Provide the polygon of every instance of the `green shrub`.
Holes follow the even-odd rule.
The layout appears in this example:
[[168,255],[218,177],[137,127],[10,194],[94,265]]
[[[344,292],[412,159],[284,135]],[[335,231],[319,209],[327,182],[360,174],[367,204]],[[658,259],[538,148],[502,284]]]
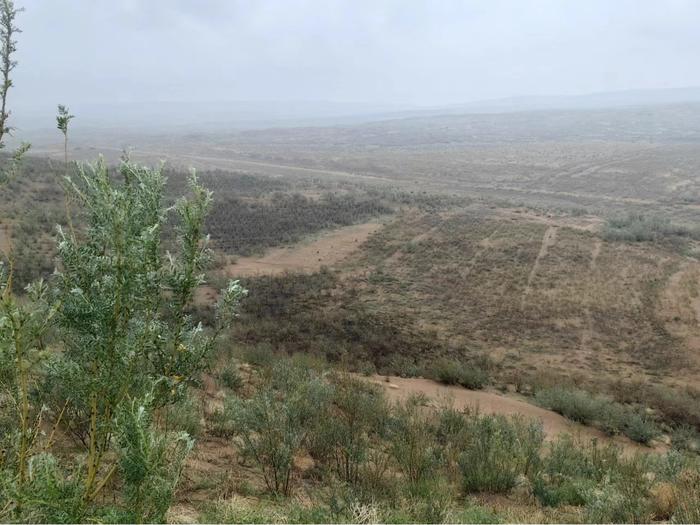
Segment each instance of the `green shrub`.
[[700,238],[700,230],[688,226],[672,223],[669,219],[656,216],[649,216],[639,213],[631,213],[627,215],[609,219],[604,230],[604,238],[611,241],[644,242],[654,242],[672,238],[681,238],[696,239]]
[[490,379],[489,373],[485,370],[476,366],[467,366],[462,372],[459,383],[463,387],[474,390],[481,389],[485,387],[489,383]]
[[183,431],[192,437],[198,437],[202,431],[201,416],[201,405],[199,400],[194,393],[190,391],[186,395],[179,403],[167,406],[164,410],[165,421],[165,425],[168,430],[179,431]]
[[621,427],[621,432],[634,441],[644,444],[648,444],[660,434],[658,427],[645,413],[637,411],[628,411]]
[[498,415],[469,417],[465,437],[465,447],[459,458],[459,466],[461,471],[463,488],[467,492],[489,492],[498,493],[507,492],[514,487],[519,476],[526,475],[536,466],[544,436],[541,424],[524,420],[516,417],[510,418]]
[[406,508],[414,523],[445,523],[450,521],[455,497],[452,487],[439,478],[426,480],[416,483],[410,484],[405,487],[407,493],[408,499],[405,503],[400,504]]
[[564,435],[550,444],[547,452],[541,460],[540,468],[533,472],[530,477],[533,489],[533,493],[544,506],[575,505],[580,506],[586,504],[586,495],[604,479],[610,469],[616,469],[621,461],[619,448],[611,447],[600,447],[596,442],[586,443],[578,442],[568,435]]
[[539,390],[535,396],[536,403],[548,409],[552,410],[572,420],[583,424],[596,426],[610,435],[621,434],[627,435],[631,439],[640,443],[647,444],[653,439],[658,436],[660,432],[655,422],[640,409],[618,403],[606,397],[593,395],[583,390],[558,387]]
[[440,448],[435,440],[434,429],[434,418],[421,406],[424,400],[416,396],[412,396],[404,402],[394,406],[390,414],[387,426],[389,445],[389,452],[401,472],[409,483],[417,483],[434,478],[442,462]]
[[696,428],[689,425],[680,425],[674,429],[671,435],[672,440],[671,442],[674,449],[682,450],[690,452],[699,453],[700,451],[700,433]]
[[288,363],[281,363],[272,370],[272,374],[267,384],[263,385],[250,399],[245,400],[238,398],[229,401],[224,412],[231,419],[238,444],[243,454],[254,461],[261,470],[264,481],[270,491],[277,494],[288,495],[291,488],[294,455],[301,450],[324,414],[330,398],[330,388],[323,378],[311,372],[294,367],[290,368]]
[[261,343],[250,346],[246,346],[242,348],[241,356],[244,361],[252,365],[264,368],[271,367],[275,359],[275,352],[271,345],[267,343]]
[[455,512],[452,515],[452,522],[466,524],[494,524],[503,523],[506,521],[492,510],[477,505],[473,505]]
[[585,520],[595,522],[644,522],[651,519],[650,492],[652,480],[660,476],[662,480],[669,476],[673,477],[677,469],[675,456],[663,459],[648,455],[623,457],[620,449],[613,445],[601,446],[594,440],[588,443],[579,442],[568,436],[563,436],[550,445],[549,452],[543,457],[540,468],[530,476],[534,494],[542,504],[547,506],[574,505],[584,507]]
[[392,374],[402,377],[415,377],[421,375],[421,369],[413,358],[412,358],[398,354],[392,357],[389,363],[388,368]]
[[253,506],[244,502],[234,500],[232,501],[219,501],[206,504],[203,508],[199,518],[201,523],[253,524],[282,523],[286,521],[286,516],[273,506],[266,504],[258,504]]
[[676,491],[677,503],[675,511],[672,517],[673,523],[700,523],[700,471],[696,468],[686,470],[681,473],[678,478],[678,485]]
[[163,522],[173,496],[185,459],[193,447],[194,442],[187,433],[162,433],[154,431],[151,426],[150,415],[150,398],[141,403],[133,402],[121,410],[117,417],[118,466],[124,485],[123,492],[130,522],[137,523]]
[[642,489],[631,486],[623,487],[617,484],[605,482],[597,487],[588,490],[586,496],[586,504],[584,510],[584,520],[589,523],[645,523],[650,522],[652,517],[648,494]]
[[208,432],[217,437],[228,438],[234,436],[235,432],[235,423],[231,417],[230,408],[230,404],[226,404],[223,409],[216,410],[211,413],[208,418],[209,422]]
[[388,408],[382,391],[376,386],[350,376],[337,376],[333,382],[333,394],[329,413],[323,417],[317,429],[311,436],[310,452],[313,457],[333,470],[343,481],[353,484],[358,484],[364,467],[369,458],[370,446],[378,440],[388,413]]
[[[82,498],[82,485],[84,481],[80,473],[67,471],[59,462],[58,458],[49,453],[40,453],[31,457],[29,461],[29,468],[32,473],[28,485],[22,488],[18,487],[13,480],[0,478],[0,500],[7,503],[13,499],[21,502],[21,510],[15,514],[15,518],[21,516],[22,522],[31,523],[79,523],[83,518],[85,510]],[[7,520],[8,515],[3,513],[3,521]]]
[[439,359],[433,366],[430,371],[431,377],[440,382],[450,385],[459,385],[471,389],[482,389],[489,381],[489,373],[479,365],[462,363],[458,361],[449,359]]
[[223,368],[218,377],[220,381],[223,386],[232,390],[236,392],[242,388],[243,384],[243,380],[236,364],[232,363]]
[[548,409],[556,412],[574,421],[584,424],[589,424],[600,415],[599,409],[600,405],[597,400],[586,392],[580,390],[566,389],[559,387],[548,389],[544,389],[537,392],[535,396],[535,401],[540,405]]

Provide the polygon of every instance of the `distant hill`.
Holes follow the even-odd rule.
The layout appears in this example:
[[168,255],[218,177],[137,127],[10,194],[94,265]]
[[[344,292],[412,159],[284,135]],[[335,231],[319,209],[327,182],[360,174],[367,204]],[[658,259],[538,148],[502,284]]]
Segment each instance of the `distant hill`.
[[465,104],[450,106],[446,108],[451,112],[462,113],[517,112],[522,111],[560,109],[595,109],[618,108],[637,106],[662,105],[700,102],[700,87],[634,90],[592,93],[582,95],[564,96],[527,96],[478,101]]
[[[666,134],[669,129],[678,130],[678,116],[685,122],[679,126],[688,128],[686,109],[692,114],[691,134],[694,141],[697,137],[696,120],[697,108],[700,103],[700,86],[688,88],[608,92],[574,96],[529,96],[479,101],[450,106],[414,107],[403,105],[348,103],[324,101],[243,101],[171,102],[165,101],[104,104],[69,104],[71,111],[78,117],[74,123],[74,138],[81,135],[96,136],[142,133],[151,134],[227,133],[249,129],[352,126],[406,119],[437,118],[462,116],[470,120],[470,125],[491,125],[501,121],[508,127],[513,119],[519,124],[533,117],[536,123],[546,122],[550,127],[552,116],[537,115],[537,112],[558,111],[563,119],[554,127],[563,128],[582,117],[575,112],[585,111],[592,114],[582,119],[589,125],[591,120],[599,120],[607,128],[607,118],[612,117],[627,129],[636,127],[634,135]],[[54,125],[55,106],[18,107],[13,114],[13,123],[18,129],[18,135],[41,143],[56,137]],[[686,132],[676,133],[673,139],[685,138]],[[491,122],[487,115],[494,115],[495,121]],[[527,115],[509,117],[510,113]]]

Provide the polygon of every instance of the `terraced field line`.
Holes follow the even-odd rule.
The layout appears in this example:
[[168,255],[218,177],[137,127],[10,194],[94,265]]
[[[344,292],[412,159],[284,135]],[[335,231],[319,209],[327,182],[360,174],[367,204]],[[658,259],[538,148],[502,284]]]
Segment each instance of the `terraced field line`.
[[[584,303],[584,316],[586,325],[581,336],[581,348],[586,351],[592,350],[591,345],[594,331],[593,326],[593,321],[590,306],[592,302],[592,293],[589,285],[586,289],[586,295]],[[596,239],[591,252],[591,259],[589,264],[588,281],[590,283],[592,277],[597,267],[597,261],[602,249],[602,242],[600,239]]]
[[521,310],[525,310],[526,300],[531,291],[533,281],[538,272],[541,261],[548,254],[549,249],[556,243],[557,227],[553,226],[549,226],[546,230],[543,236],[539,252],[534,262],[527,280],[526,286],[521,299]]

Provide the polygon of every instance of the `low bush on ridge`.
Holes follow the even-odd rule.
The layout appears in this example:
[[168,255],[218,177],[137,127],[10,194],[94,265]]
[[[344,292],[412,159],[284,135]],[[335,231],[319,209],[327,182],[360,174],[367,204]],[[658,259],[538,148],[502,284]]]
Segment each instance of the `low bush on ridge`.
[[652,418],[641,409],[616,402],[606,397],[593,395],[583,390],[556,387],[539,390],[535,396],[536,402],[545,408],[552,410],[572,420],[583,424],[596,426],[610,435],[622,434],[639,443],[648,444],[660,434],[660,430]]

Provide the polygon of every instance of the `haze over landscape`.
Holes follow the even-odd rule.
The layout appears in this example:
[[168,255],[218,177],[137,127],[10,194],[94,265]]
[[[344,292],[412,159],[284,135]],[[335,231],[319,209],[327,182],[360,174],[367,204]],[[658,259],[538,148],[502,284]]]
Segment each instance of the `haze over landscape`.
[[554,1],[128,0],[0,0],[0,73],[12,81],[1,86],[0,143],[0,430],[0,522],[103,523],[689,523],[700,521],[700,68],[700,3],[693,0]]
[[[450,1],[318,2],[305,0],[258,2],[242,1],[228,2],[67,0],[59,3],[46,0],[32,0],[23,16],[25,36],[20,34],[14,98],[17,126],[40,127],[51,119],[51,97],[63,100],[81,114],[85,125],[184,125],[197,127],[212,124],[236,126],[270,122],[434,109],[528,109],[699,100],[698,89],[649,93],[632,92],[578,99],[574,96],[611,92],[700,86],[700,72],[691,65],[700,50],[696,22],[700,17],[700,6],[692,1],[649,2],[622,1],[560,2],[550,0],[477,2]],[[505,103],[474,103],[507,98]]]

